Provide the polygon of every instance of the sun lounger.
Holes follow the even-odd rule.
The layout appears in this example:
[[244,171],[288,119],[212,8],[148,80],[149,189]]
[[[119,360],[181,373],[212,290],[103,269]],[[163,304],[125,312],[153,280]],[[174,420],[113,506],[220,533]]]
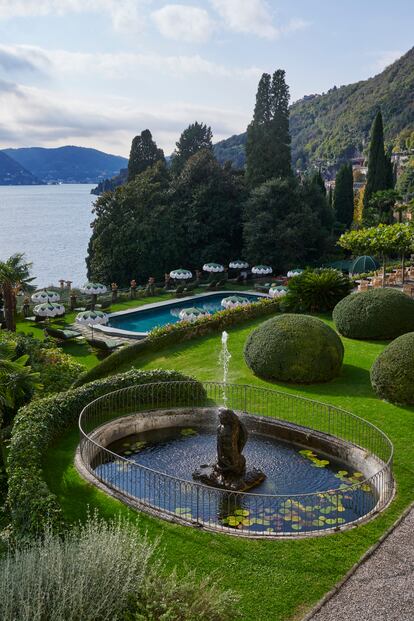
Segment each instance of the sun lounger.
[[121,346],[126,342],[120,339],[102,338],[98,339],[92,338],[86,338],[87,343],[95,348],[105,352],[111,352]]
[[52,327],[47,326],[44,331],[46,335],[61,341],[66,341],[82,336],[81,332],[71,329],[60,329]]

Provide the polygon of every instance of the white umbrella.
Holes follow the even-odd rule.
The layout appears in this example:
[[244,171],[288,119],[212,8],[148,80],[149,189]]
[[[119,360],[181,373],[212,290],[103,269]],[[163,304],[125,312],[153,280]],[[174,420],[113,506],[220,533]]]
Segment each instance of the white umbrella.
[[271,287],[269,290],[269,296],[273,298],[283,297],[287,292],[288,288],[280,285],[280,286]]
[[192,308],[185,308],[180,311],[179,316],[182,321],[194,321],[202,317],[207,316],[211,314],[206,311],[195,307],[190,307]]
[[88,311],[84,311],[79,313],[76,318],[76,322],[80,324],[90,326],[92,333],[92,339],[93,337],[93,327],[96,325],[106,325],[109,318],[107,314],[101,311],[97,310],[90,310]]
[[97,295],[106,293],[107,289],[107,287],[101,283],[87,282],[81,289],[82,292],[86,294],[93,295]]
[[36,316],[43,317],[53,317],[60,316],[64,315],[65,311],[65,307],[61,304],[57,303],[47,302],[38,305],[34,307],[33,311]]
[[258,266],[253,266],[251,270],[253,274],[262,275],[268,275],[272,273],[272,267],[264,265],[256,265]]
[[298,275],[302,273],[304,271],[301,269],[295,269],[287,272],[287,277],[290,278]]
[[221,304],[222,307],[226,309],[233,308],[245,305],[251,303],[251,301],[247,298],[240,296],[235,295],[237,296],[230,296],[222,299]]
[[38,304],[50,302],[54,303],[60,301],[60,296],[57,292],[48,290],[37,290],[31,297],[32,301]]
[[106,325],[109,319],[107,314],[101,311],[97,310],[92,310],[88,311],[84,311],[79,313],[76,317],[76,322],[80,324],[91,326],[100,324],[101,325]]
[[246,261],[240,260],[234,260],[229,263],[229,267],[232,269],[246,269],[250,266],[249,265]]
[[188,270],[180,268],[181,269],[177,269],[170,272],[170,277],[174,279],[181,280],[187,280],[192,278],[192,272]]
[[220,264],[216,263],[207,263],[203,265],[203,271],[205,271],[211,273],[217,273],[224,272],[224,266]]

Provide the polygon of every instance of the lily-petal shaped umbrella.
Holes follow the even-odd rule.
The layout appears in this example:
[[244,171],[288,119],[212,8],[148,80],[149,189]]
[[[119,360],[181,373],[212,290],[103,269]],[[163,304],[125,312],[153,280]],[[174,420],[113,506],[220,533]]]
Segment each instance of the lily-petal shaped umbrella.
[[234,260],[229,263],[229,268],[234,269],[246,269],[250,266],[249,265],[246,261],[237,259],[239,260]]
[[57,316],[61,316],[65,314],[65,308],[63,304],[49,302],[45,302],[34,307],[33,311],[36,316],[52,318]]
[[296,276],[300,274],[305,270],[301,269],[295,269],[287,272],[287,277],[290,278]]
[[30,299],[35,303],[39,304],[51,302],[52,303],[60,301],[60,296],[57,292],[44,289],[45,290],[39,290],[33,293]]
[[202,317],[208,316],[210,313],[202,309],[194,307],[184,308],[180,311],[179,316],[182,321],[194,321]]
[[222,264],[214,263],[207,263],[203,265],[203,271],[205,271],[211,273],[217,273],[224,272],[225,268]]
[[230,296],[222,299],[221,304],[222,307],[226,309],[235,308],[237,307],[246,305],[251,303],[251,301],[247,298],[241,296],[233,295],[235,296]]
[[82,292],[86,294],[92,295],[96,295],[103,294],[107,292],[107,287],[100,283],[88,282],[86,283],[85,283],[81,289]]
[[192,273],[190,270],[179,268],[181,269],[177,269],[170,272],[170,277],[176,280],[188,280],[192,278]]
[[252,267],[252,273],[258,275],[268,275],[272,273],[272,267],[264,265],[258,265]]
[[83,325],[93,326],[94,325],[106,325],[109,319],[107,314],[101,311],[97,310],[89,310],[87,311],[83,311],[79,313],[76,317],[76,322]]
[[273,298],[283,297],[287,293],[288,289],[287,287],[280,285],[279,286],[275,286],[270,288],[269,291],[269,296]]

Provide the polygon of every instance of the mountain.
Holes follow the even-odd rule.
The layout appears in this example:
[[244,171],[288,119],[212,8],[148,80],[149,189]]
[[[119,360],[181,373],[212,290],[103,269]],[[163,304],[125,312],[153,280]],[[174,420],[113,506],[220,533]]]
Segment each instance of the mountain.
[[44,183],[37,178],[30,172],[20,164],[1,151],[0,152],[0,185],[38,185]]
[[65,146],[57,148],[43,148],[39,147],[23,148],[14,148],[4,149],[2,153],[7,155],[29,171],[36,177],[48,183],[58,182],[69,183],[95,183],[118,174],[127,164],[128,160],[124,157],[111,155],[94,149],[74,146]]
[[[290,110],[290,128],[292,139],[292,160],[294,165],[302,169],[312,165],[330,162],[337,166],[340,162],[364,151],[368,143],[371,125],[379,106],[382,110],[385,127],[385,138],[388,144],[394,144],[402,131],[410,129],[414,131],[414,47],[402,57],[373,78],[337,88],[333,87],[328,93],[320,95],[309,95],[291,105]],[[243,133],[217,143],[214,148],[216,155],[220,162],[228,160],[233,161],[236,167],[244,167],[244,147],[247,135]]]

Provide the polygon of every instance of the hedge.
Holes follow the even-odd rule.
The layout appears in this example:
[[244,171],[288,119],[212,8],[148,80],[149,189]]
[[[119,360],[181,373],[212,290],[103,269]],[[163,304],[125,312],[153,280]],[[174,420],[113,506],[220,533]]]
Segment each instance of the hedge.
[[263,378],[296,383],[313,383],[329,381],[340,374],[344,352],[344,348],[341,340],[335,331],[318,318],[304,315],[286,314],[270,319],[263,323],[250,334],[246,342],[244,350],[245,361],[254,374]]
[[[27,535],[32,536],[43,531],[47,523],[58,529],[64,526],[63,516],[56,497],[48,488],[43,476],[42,466],[44,457],[51,444],[69,428],[76,423],[83,408],[89,403],[100,396],[126,387],[155,382],[191,381],[195,380],[178,372],[161,370],[145,371],[132,370],[125,373],[109,377],[63,393],[33,402],[19,410],[13,426],[8,461],[8,506],[10,510],[12,523],[16,535]],[[196,385],[204,395],[203,386],[197,381]]]
[[363,292],[351,294],[339,302],[333,310],[333,319],[339,333],[347,338],[382,340],[393,339],[405,333],[414,331],[414,300],[398,289],[385,288],[383,289],[374,289]]
[[377,358],[371,368],[370,375],[372,387],[379,397],[393,403],[402,404],[414,405],[414,331],[403,335],[391,342]]
[[99,378],[105,377],[127,363],[134,361],[141,355],[151,352],[155,352],[184,341],[202,337],[215,332],[219,332],[246,321],[272,314],[280,310],[280,300],[264,298],[258,302],[217,312],[213,315],[203,317],[193,322],[179,322],[154,329],[148,337],[128,346],[124,347],[113,353],[100,363],[84,374],[75,382],[74,387],[79,386]]

